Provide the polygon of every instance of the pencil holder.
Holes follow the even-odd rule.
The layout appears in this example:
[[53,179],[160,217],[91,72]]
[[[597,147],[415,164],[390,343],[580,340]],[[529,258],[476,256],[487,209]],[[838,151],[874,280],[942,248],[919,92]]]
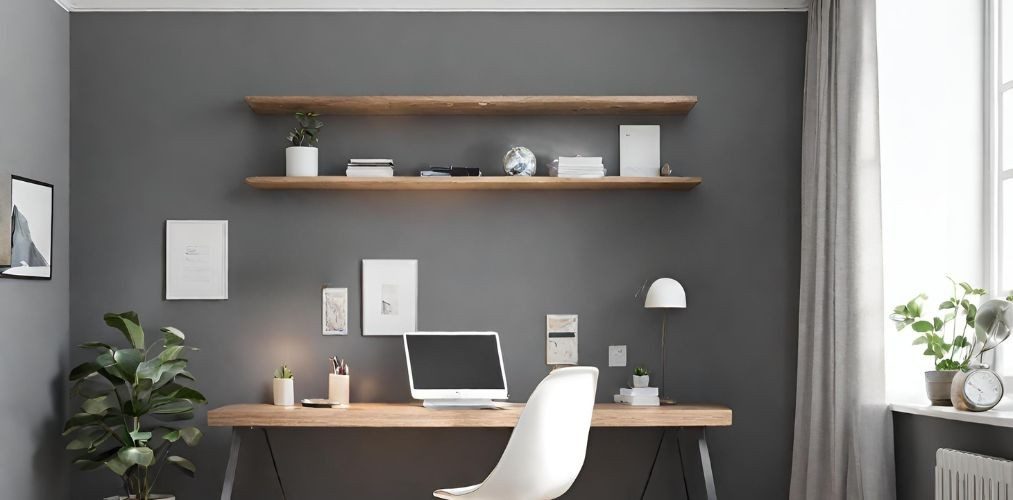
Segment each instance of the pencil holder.
[[349,375],[329,374],[328,393],[328,398],[331,404],[349,405]]

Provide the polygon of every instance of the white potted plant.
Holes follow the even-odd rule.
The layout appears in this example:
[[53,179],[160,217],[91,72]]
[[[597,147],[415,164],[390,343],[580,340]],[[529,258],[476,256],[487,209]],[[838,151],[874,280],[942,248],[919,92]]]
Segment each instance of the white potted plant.
[[953,293],[938,306],[936,314],[929,317],[923,309],[923,304],[928,298],[926,294],[920,294],[906,303],[896,306],[890,316],[898,332],[909,328],[918,335],[912,344],[923,350],[923,355],[932,358],[934,369],[925,372],[925,384],[927,396],[933,406],[951,406],[950,393],[952,381],[958,370],[966,370],[971,359],[977,303],[987,292],[981,288],[976,288],[965,282],[958,282],[947,276],[953,287]]
[[634,388],[644,388],[649,387],[650,380],[650,376],[648,370],[642,366],[636,368],[633,375],[632,379]]
[[293,373],[287,365],[283,365],[275,370],[273,384],[273,393],[274,405],[281,406],[294,406],[295,402],[294,397],[294,382]]
[[318,138],[320,129],[325,125],[317,118],[320,114],[309,112],[297,112],[295,116],[299,125],[288,134],[287,141],[290,145],[286,150],[286,176],[318,176]]
[[197,468],[188,459],[170,453],[182,442],[191,447],[199,443],[203,434],[197,427],[186,426],[184,421],[192,419],[196,406],[208,402],[202,394],[186,384],[195,380],[187,368],[186,351],[197,350],[184,345],[185,335],[174,327],[161,328],[163,339],[146,346],[144,333],[137,314],[132,311],[118,314],[109,313],[104,316],[105,323],[121,332],[130,345],[121,347],[99,342],[89,342],[79,346],[97,352],[96,359],[78,365],[70,371],[71,396],[81,399],[80,410],[69,418],[64,427],[64,434],[72,439],[66,448],[75,454],[73,462],[83,470],[108,469],[120,478],[125,495],[109,497],[115,500],[174,500],[174,495],[152,493],[165,465],[171,465],[193,478]]

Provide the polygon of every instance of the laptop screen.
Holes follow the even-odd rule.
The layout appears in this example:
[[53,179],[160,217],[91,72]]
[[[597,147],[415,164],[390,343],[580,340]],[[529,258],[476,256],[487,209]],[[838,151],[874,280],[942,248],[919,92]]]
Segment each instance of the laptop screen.
[[407,334],[406,341],[413,383],[415,390],[505,389],[496,334],[463,334],[445,335]]

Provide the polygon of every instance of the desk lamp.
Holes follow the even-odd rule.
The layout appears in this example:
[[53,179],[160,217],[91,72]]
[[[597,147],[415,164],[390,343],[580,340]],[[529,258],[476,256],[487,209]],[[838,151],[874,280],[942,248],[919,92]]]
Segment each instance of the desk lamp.
[[665,389],[665,373],[666,355],[665,344],[668,309],[686,308],[686,295],[683,286],[676,280],[669,278],[661,278],[654,281],[647,292],[644,307],[650,309],[663,309],[661,337],[662,368],[661,373],[660,391],[662,404],[675,404],[674,400],[668,398]]

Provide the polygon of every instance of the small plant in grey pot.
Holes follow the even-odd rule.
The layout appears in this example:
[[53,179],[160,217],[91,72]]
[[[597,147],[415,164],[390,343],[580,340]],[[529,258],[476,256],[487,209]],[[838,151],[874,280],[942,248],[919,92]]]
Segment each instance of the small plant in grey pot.
[[122,333],[129,345],[120,347],[100,342],[88,342],[79,347],[97,352],[94,360],[85,362],[72,369],[69,376],[72,397],[81,399],[80,409],[65,422],[64,435],[73,438],[66,448],[75,454],[73,463],[84,470],[107,469],[120,478],[125,495],[121,499],[142,500],[171,499],[175,497],[151,493],[167,464],[192,477],[197,469],[188,459],[171,453],[180,442],[196,447],[203,434],[198,428],[181,424],[193,418],[195,407],[208,402],[201,393],[185,384],[195,379],[187,369],[188,362],[182,355],[197,349],[184,346],[185,334],[173,327],[163,327],[161,340],[147,346],[138,315],[134,311],[117,314],[109,313],[104,316],[105,323]]
[[634,389],[635,388],[642,388],[649,387],[650,381],[650,375],[648,370],[645,367],[641,366],[635,369],[632,379]]
[[924,350],[922,354],[932,359],[934,370],[925,371],[926,393],[933,406],[951,406],[950,387],[958,370],[966,370],[971,359],[975,320],[979,301],[987,292],[983,289],[947,277],[952,284],[952,294],[939,304],[934,314],[927,313],[923,307],[928,298],[923,292],[906,303],[896,306],[890,316],[898,331],[911,330],[917,335],[911,344]]

